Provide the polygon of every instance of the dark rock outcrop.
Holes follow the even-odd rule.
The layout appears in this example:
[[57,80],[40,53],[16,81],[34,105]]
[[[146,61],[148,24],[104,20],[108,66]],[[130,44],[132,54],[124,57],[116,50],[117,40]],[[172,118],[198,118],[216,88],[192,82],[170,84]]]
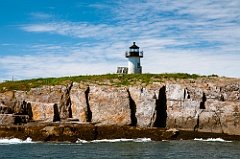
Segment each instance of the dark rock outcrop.
[[217,138],[221,137],[222,139],[229,140],[240,140],[240,135],[231,135],[215,133],[198,132],[180,131],[182,130],[171,129],[167,130],[162,128],[142,128],[130,126],[94,126],[90,124],[74,124],[54,123],[50,124],[44,123],[46,124],[38,124],[32,125],[34,124],[28,125],[29,124],[18,126],[0,126],[0,136],[3,138],[10,138],[15,137],[20,139],[25,140],[29,137],[34,141],[56,141],[61,142],[65,141],[74,142],[81,140],[91,141],[95,140],[108,139],[120,139],[124,138],[127,139],[150,138],[155,141],[170,140],[178,140],[182,139],[185,140],[197,138],[201,138],[205,139],[210,138]]

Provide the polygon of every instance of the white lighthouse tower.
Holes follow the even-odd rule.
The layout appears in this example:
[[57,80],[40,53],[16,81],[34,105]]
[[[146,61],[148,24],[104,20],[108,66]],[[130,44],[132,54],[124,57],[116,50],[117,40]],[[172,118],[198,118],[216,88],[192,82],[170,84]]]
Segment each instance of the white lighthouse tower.
[[142,68],[140,62],[140,58],[144,57],[143,56],[143,51],[140,52],[138,47],[134,41],[133,44],[130,48],[129,46],[129,51],[126,51],[126,58],[128,58],[128,74],[141,74],[142,72]]

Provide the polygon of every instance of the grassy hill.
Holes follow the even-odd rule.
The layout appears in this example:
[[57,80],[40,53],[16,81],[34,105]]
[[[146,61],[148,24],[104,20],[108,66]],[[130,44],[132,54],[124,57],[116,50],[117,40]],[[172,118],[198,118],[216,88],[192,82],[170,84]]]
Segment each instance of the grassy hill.
[[44,78],[32,79],[16,81],[8,81],[1,83],[0,84],[0,91],[1,93],[7,91],[16,90],[20,90],[27,91],[33,88],[39,87],[45,85],[63,85],[72,81],[73,82],[82,82],[88,84],[109,85],[118,86],[116,87],[133,85],[145,83],[147,86],[149,83],[156,82],[161,82],[167,79],[191,79],[204,78],[217,77],[217,75],[203,76],[201,76],[196,74],[178,73],[174,73],[170,74],[164,73],[166,74],[114,74],[96,75],[74,76],[67,77],[53,78]]

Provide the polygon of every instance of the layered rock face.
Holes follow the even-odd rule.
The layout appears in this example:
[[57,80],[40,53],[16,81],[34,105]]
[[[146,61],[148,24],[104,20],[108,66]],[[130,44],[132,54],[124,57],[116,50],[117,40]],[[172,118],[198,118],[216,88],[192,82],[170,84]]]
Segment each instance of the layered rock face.
[[96,125],[119,125],[117,126],[129,125],[141,127],[155,127],[176,128],[182,130],[186,130],[204,132],[213,132],[240,135],[240,101],[239,97],[240,89],[240,80],[236,79],[216,78],[211,79],[181,80],[170,80],[163,82],[150,84],[146,86],[115,87],[111,86],[87,85],[83,83],[71,82],[65,85],[49,86],[45,86],[38,88],[33,88],[29,91],[11,91],[0,94],[0,103],[1,109],[0,120],[0,124],[4,124],[17,123],[14,117],[18,115],[28,116],[27,121],[33,121],[50,122],[59,121],[78,121],[78,123],[84,123],[89,122]]
[[79,83],[74,82],[70,92],[71,105],[72,115],[73,117],[78,119],[81,122],[87,122],[91,121],[91,112],[90,110],[88,101],[89,87],[82,85]]
[[52,122],[56,116],[61,116],[62,120],[63,119],[70,117],[70,107],[71,105],[69,99],[70,99],[69,94],[69,92],[70,86],[44,86],[40,88],[33,88],[28,92],[21,91],[7,92],[0,94],[0,100],[3,106],[7,106],[15,115],[29,115],[30,119],[34,120],[35,121],[39,121]]
[[100,87],[92,86],[91,88],[90,86],[90,91],[88,97],[90,108],[92,112],[92,123],[94,123],[104,125],[130,125],[131,123],[130,112],[131,114],[130,108],[129,97],[126,89],[124,88],[108,87],[104,86]]
[[227,79],[220,80],[216,79],[215,81],[198,81],[198,80],[186,82],[185,80],[182,84],[166,84],[167,108],[167,127],[205,132],[225,133],[232,134],[240,134],[240,114],[239,85],[239,81]]
[[141,87],[130,87],[129,90],[130,99],[131,103],[131,108],[132,106],[134,116],[132,117],[132,121],[133,119],[135,125],[142,127],[148,127],[159,126],[163,127],[166,125],[161,125],[161,117],[164,122],[166,119],[166,115],[163,114],[167,111],[162,110],[160,110],[165,108],[164,102],[166,102],[166,99],[162,98],[163,95],[165,98],[165,91],[160,91],[163,89],[165,90],[165,86],[157,85],[152,85],[150,86],[145,88]]

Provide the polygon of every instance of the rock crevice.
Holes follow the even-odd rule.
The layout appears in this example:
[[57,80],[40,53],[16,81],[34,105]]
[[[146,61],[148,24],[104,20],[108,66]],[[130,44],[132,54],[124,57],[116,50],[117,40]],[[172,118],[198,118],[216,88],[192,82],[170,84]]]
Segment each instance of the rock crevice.
[[167,115],[167,103],[166,90],[166,86],[163,86],[159,91],[159,96],[156,103],[156,119],[154,123],[154,127],[166,127]]
[[127,90],[129,98],[129,101],[131,113],[131,124],[129,125],[134,126],[138,125],[137,124],[136,111],[136,104],[132,98],[130,93],[129,90]]
[[87,122],[91,122],[92,120],[92,112],[90,108],[89,101],[89,95],[90,89],[88,86],[85,92],[85,97],[87,109],[86,114],[86,120]]

